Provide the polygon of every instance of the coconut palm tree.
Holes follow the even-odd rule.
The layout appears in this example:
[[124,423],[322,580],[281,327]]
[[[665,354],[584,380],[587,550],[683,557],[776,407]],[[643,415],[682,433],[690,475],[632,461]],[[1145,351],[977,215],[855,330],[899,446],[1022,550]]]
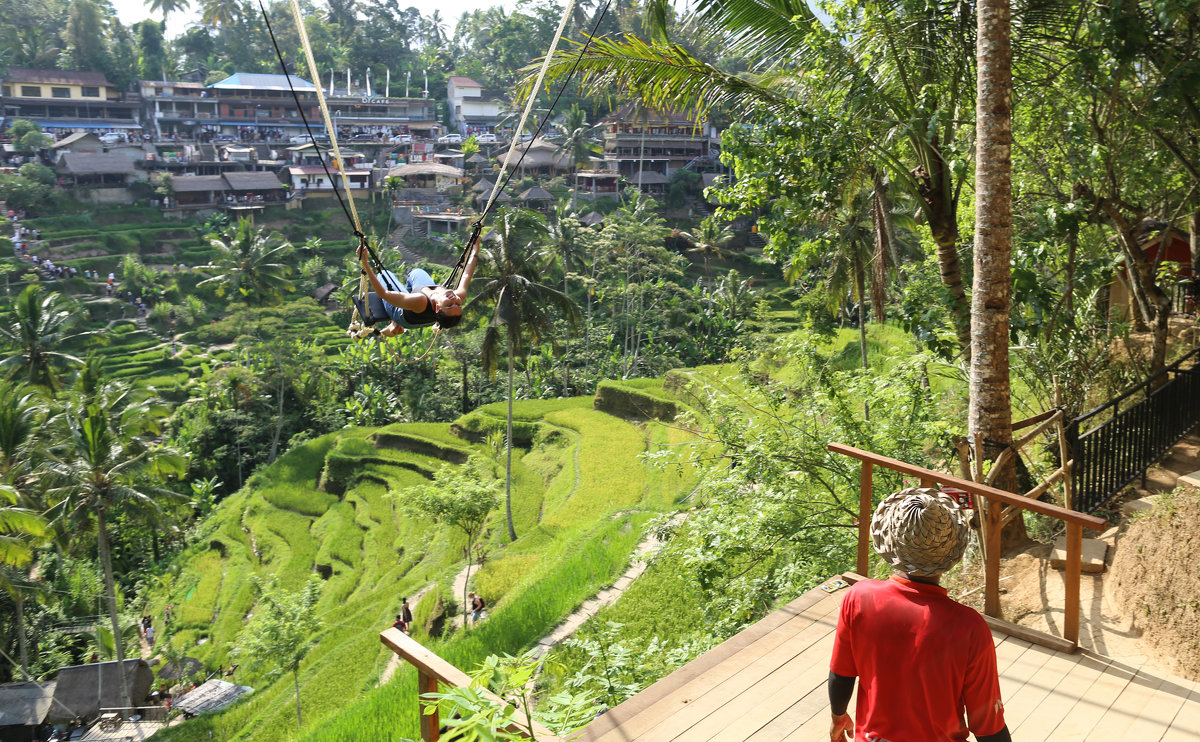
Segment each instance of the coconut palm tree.
[[161,11],[164,23],[169,13],[186,10],[190,4],[190,0],[146,0],[146,4],[151,12],[157,12]]
[[14,351],[0,362],[0,368],[20,369],[27,382],[45,387],[53,396],[60,387],[59,370],[63,366],[81,363],[80,359],[57,349],[65,343],[92,334],[71,332],[78,320],[77,310],[70,300],[57,293],[46,293],[38,284],[31,284],[23,290],[0,326],[0,341],[14,347]]
[[511,503],[514,358],[527,356],[533,346],[542,342],[552,334],[554,314],[560,314],[573,324],[577,322],[578,310],[565,294],[539,281],[539,277],[547,261],[546,253],[540,248],[546,237],[546,224],[538,213],[521,209],[501,209],[480,250],[480,256],[487,273],[476,279],[478,286],[475,298],[469,302],[468,307],[492,305],[493,310],[483,338],[482,357],[485,368],[492,374],[496,372],[502,342],[507,356],[508,384],[505,502],[507,528],[510,540],[516,540]]
[[28,658],[24,622],[24,603],[29,596],[38,594],[39,583],[29,577],[27,568],[32,559],[32,548],[36,542],[46,536],[46,520],[34,511],[19,506],[19,492],[9,484],[0,484],[0,589],[8,593],[15,603],[15,628],[18,636],[19,654],[22,676],[28,681]]
[[[53,484],[46,494],[52,505],[47,512],[60,534],[69,534],[68,538],[94,529],[98,556],[104,575],[104,589],[113,637],[122,637],[115,591],[109,528],[111,513],[117,508],[128,508],[134,512],[162,512],[162,503],[181,502],[187,498],[151,483],[169,474],[182,474],[185,468],[182,457],[169,448],[151,446],[146,436],[158,432],[157,423],[164,413],[143,390],[116,383],[110,383],[69,401],[61,419],[64,436],[62,443],[52,448],[47,468]],[[124,662],[124,643],[118,640],[114,642],[117,662]],[[126,707],[132,707],[127,688],[122,685],[123,701]]]
[[719,259],[724,257],[724,249],[734,237],[733,232],[725,225],[710,217],[701,222],[698,229],[693,232],[680,232],[680,236],[688,240],[693,246],[686,252],[700,255],[704,261],[706,282],[711,284],[711,275],[710,266],[712,259]]
[[[977,86],[976,224],[972,302],[972,348],[969,384],[968,432],[974,439],[984,441],[986,459],[994,460],[1013,442],[1009,355],[1012,232],[1011,133],[1011,11],[1009,0],[980,0],[978,7]],[[997,486],[1010,491],[1017,489],[1015,462],[1010,462],[998,473]],[[1014,542],[1026,537],[1022,518],[1014,518],[1000,541]],[[990,503],[985,513],[990,523],[1000,520],[999,505]],[[998,617],[999,604],[990,595],[984,612]],[[985,549],[1002,549],[1002,544],[985,543]]]
[[26,475],[36,458],[32,449],[47,410],[36,394],[22,384],[0,379],[0,481],[11,483]]
[[216,272],[215,275],[200,282],[197,286],[218,285],[217,293],[222,296],[228,291],[241,296],[250,304],[264,304],[278,302],[281,293],[293,291],[293,284],[285,277],[292,272],[290,266],[284,261],[293,249],[291,243],[276,235],[269,235],[262,229],[256,229],[250,220],[241,218],[232,230],[222,235],[210,235],[209,242],[216,255],[209,265],[200,266],[199,270]]

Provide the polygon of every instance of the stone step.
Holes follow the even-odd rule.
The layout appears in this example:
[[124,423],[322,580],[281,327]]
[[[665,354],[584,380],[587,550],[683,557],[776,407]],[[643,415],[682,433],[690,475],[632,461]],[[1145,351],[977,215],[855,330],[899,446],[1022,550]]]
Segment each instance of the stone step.
[[1184,485],[1200,489],[1200,470],[1197,470],[1179,477],[1177,481],[1179,485]]
[[[1106,568],[1106,560],[1108,545],[1105,541],[1098,539],[1083,538],[1082,547],[1081,572],[1091,574],[1103,573]],[[1059,536],[1055,541],[1050,558],[1051,566],[1056,569],[1066,570],[1066,536]]]

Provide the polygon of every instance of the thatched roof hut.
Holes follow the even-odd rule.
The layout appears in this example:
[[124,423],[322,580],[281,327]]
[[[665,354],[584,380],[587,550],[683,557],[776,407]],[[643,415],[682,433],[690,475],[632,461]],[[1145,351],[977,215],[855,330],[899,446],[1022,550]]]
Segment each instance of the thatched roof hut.
[[8,735],[2,729],[6,727],[37,727],[45,719],[52,702],[56,682],[31,682],[0,683],[0,739],[7,739]]
[[204,712],[218,710],[228,705],[244,694],[254,692],[252,687],[238,685],[214,678],[207,681],[178,700],[174,706],[189,715],[196,715]]
[[554,197],[550,192],[538,186],[534,186],[519,195],[518,198],[524,201],[553,201]]
[[121,690],[121,683],[126,682],[131,702],[136,705],[141,704],[149,692],[153,679],[153,674],[148,664],[142,659],[125,660],[123,673],[119,671],[117,662],[113,661],[61,668],[59,672],[53,696],[53,702],[46,720],[52,723],[61,723],[77,718],[87,719],[96,716],[102,708],[118,708],[125,705]]

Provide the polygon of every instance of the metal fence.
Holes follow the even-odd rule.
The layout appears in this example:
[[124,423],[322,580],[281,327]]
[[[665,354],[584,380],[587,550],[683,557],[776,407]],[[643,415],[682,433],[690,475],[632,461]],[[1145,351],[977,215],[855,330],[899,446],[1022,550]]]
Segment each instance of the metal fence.
[[1160,459],[1200,421],[1200,370],[1195,362],[1200,359],[1199,347],[1150,379],[1109,402],[1071,421],[1065,430],[1074,461],[1072,479],[1074,500],[1072,506],[1076,511],[1092,513],[1098,509]]

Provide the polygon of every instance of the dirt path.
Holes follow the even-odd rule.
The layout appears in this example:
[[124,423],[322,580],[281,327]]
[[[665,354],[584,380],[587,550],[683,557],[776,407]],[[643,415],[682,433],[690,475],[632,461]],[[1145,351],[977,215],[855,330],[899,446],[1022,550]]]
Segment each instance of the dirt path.
[[[376,686],[381,686],[387,684],[391,679],[400,666],[401,659],[398,654],[393,653],[383,671]],[[412,596],[409,596],[410,604],[414,606],[435,586],[431,584],[426,586]]]
[[[401,660],[399,655],[393,654],[389,659],[379,680],[377,685],[383,685],[390,681],[400,665]],[[468,576],[468,568],[473,565],[469,565],[461,570],[455,577],[452,583],[452,595],[461,596],[466,588]],[[413,595],[409,597],[410,605],[414,606],[435,586],[431,584],[426,586]],[[463,624],[463,613],[450,619],[452,624],[455,628],[461,628]]]

